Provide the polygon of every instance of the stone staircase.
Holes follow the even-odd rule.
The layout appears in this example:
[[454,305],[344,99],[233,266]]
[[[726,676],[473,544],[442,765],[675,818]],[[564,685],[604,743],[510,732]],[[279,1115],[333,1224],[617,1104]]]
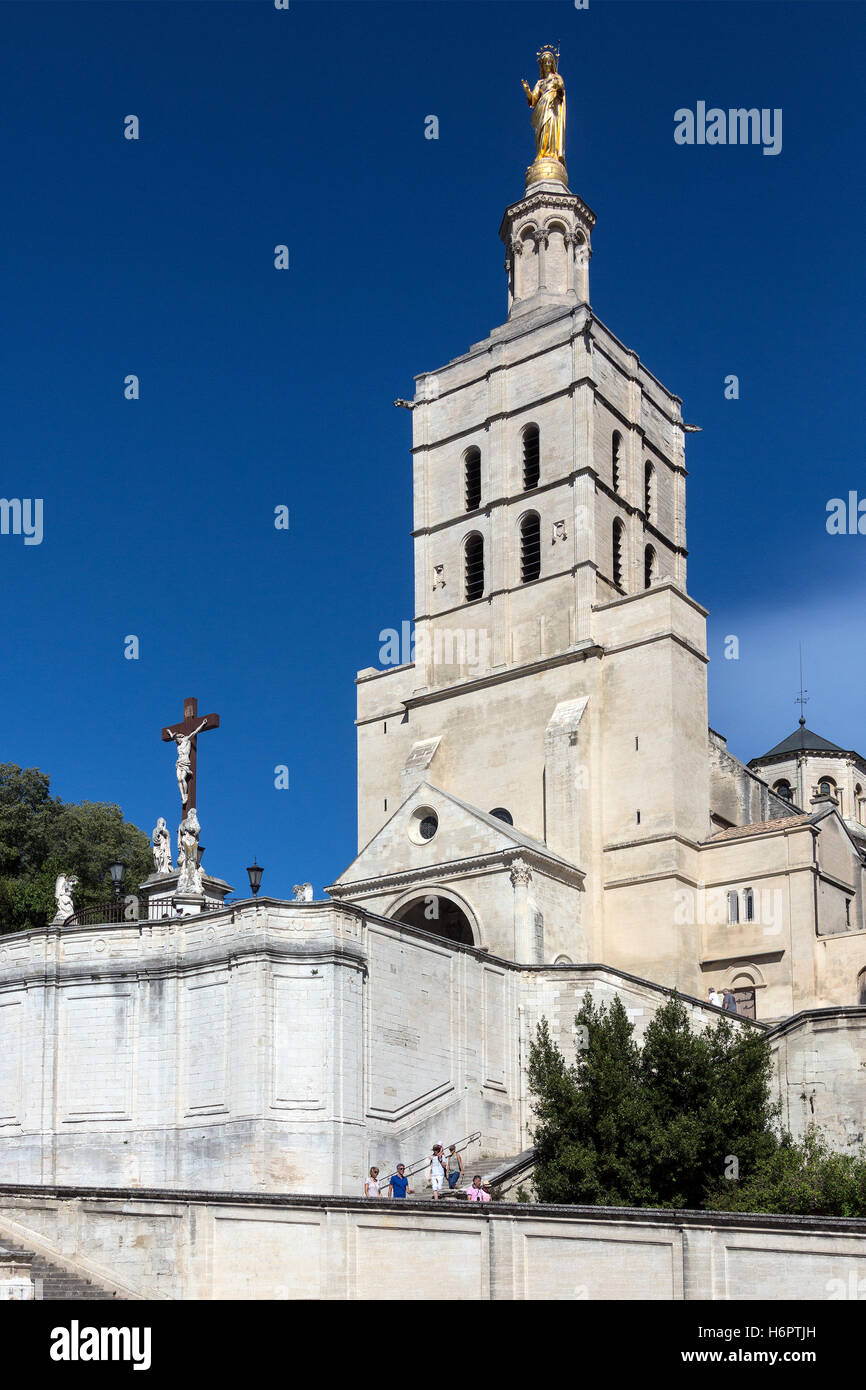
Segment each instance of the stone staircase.
[[[514,1200],[513,1193],[522,1180],[527,1180],[534,1163],[534,1149],[527,1149],[518,1154],[506,1157],[488,1158],[476,1158],[467,1165],[464,1158],[464,1172],[456,1190],[452,1191],[445,1185],[438,1200],[465,1201],[464,1189],[470,1185],[475,1172],[480,1172],[493,1195],[499,1194],[507,1200]],[[419,1184],[414,1195],[414,1200],[433,1201],[432,1189]],[[415,1175],[423,1184],[424,1173]]]
[[0,1245],[0,1256],[14,1257],[17,1264],[28,1266],[36,1300],[53,1301],[111,1301],[120,1297],[94,1284],[88,1277],[72,1273],[46,1259],[38,1254],[3,1236]]

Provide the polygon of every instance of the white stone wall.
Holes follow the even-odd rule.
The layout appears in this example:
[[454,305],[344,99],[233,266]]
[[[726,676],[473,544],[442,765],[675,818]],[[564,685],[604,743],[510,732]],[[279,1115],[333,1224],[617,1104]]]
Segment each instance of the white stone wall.
[[[350,907],[327,903],[300,905],[263,901],[180,922],[23,933],[0,938],[0,1176],[8,1182],[229,1191],[359,1193],[369,1167],[421,1160],[435,1140],[447,1144],[478,1134],[465,1156],[468,1162],[517,1154],[531,1144],[531,1103],[525,1078],[530,1043],[540,1017],[547,1017],[567,1056],[573,1056],[573,1020],[587,989],[601,1002],[621,997],[640,1035],[668,994],[656,985],[599,965],[523,966]],[[865,1011],[837,1009],[816,1018],[814,1045],[799,1041],[811,1014],[779,1042],[781,1092],[792,1116],[798,1087],[808,1082],[820,1120],[841,1146],[866,1108]],[[694,999],[687,1002],[696,1028],[717,1014]],[[575,948],[562,917],[563,946]],[[547,906],[545,927],[557,921],[554,907]]]
[[430,1301],[431,1278],[445,1274],[450,1301],[751,1300],[861,1300],[866,1286],[866,1221],[602,1209],[453,1204],[443,1211],[416,1202],[241,1200],[206,1194],[194,1201],[181,1194],[123,1194],[122,1202],[100,1193],[27,1195],[0,1191],[0,1230],[47,1255],[74,1253],[81,1271],[131,1298]]

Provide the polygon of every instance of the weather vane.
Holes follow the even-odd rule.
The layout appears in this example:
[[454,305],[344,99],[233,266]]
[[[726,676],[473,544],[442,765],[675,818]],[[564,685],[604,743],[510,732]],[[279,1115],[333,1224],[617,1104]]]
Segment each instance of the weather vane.
[[804,688],[803,679],[803,653],[802,644],[800,644],[800,691],[794,702],[801,706],[801,714],[799,722],[801,726],[805,726],[805,722],[804,710],[809,698],[807,692]]

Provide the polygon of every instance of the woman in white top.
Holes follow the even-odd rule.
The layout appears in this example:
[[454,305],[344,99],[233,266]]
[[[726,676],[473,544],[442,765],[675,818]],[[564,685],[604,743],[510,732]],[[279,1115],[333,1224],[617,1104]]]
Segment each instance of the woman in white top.
[[381,1192],[378,1177],[380,1169],[374,1166],[369,1169],[369,1176],[364,1185],[364,1195],[369,1198],[377,1198],[381,1197]]
[[428,1176],[433,1192],[433,1199],[438,1201],[440,1192],[446,1177],[446,1171],[443,1153],[441,1145],[437,1143],[433,1147],[431,1159],[428,1168]]

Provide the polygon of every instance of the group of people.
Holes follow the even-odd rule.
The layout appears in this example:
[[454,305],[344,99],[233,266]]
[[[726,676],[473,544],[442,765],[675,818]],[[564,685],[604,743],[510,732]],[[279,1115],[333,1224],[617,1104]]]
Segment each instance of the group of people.
[[714,986],[710,986],[708,993],[708,1002],[712,1005],[732,1013],[738,1013],[736,1000],[735,996],[729,988],[725,987],[722,991],[718,991]]
[[[432,1146],[431,1156],[427,1165],[425,1176],[432,1189],[433,1199],[438,1201],[445,1184],[454,1192],[464,1175],[463,1160],[455,1144],[451,1144],[447,1153],[439,1142]],[[372,1166],[364,1186],[364,1195],[369,1198],[378,1198],[384,1196],[395,1199],[405,1199],[408,1193],[414,1193],[405,1172],[405,1164],[396,1164],[395,1172],[388,1178],[381,1180],[379,1167]],[[462,1190],[469,1201],[488,1202],[492,1199],[488,1188],[480,1175],[475,1175],[471,1184]]]

